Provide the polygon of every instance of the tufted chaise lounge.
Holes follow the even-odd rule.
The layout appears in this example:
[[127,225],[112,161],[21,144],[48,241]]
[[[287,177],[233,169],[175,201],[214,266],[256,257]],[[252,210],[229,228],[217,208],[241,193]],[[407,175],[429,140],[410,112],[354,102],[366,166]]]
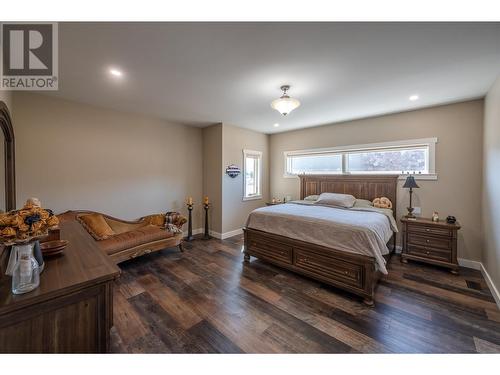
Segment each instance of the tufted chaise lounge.
[[[102,215],[109,226],[113,230],[114,234],[103,240],[96,240],[89,233],[88,235],[96,241],[96,244],[117,264],[124,261],[153,252],[172,247],[178,247],[181,252],[183,233],[175,233],[165,230],[162,226],[158,225],[158,215],[152,215],[144,217],[136,221],[127,221],[119,219],[100,213],[92,211],[79,211],[68,211],[62,214],[58,215],[60,222],[71,221],[78,221],[79,215],[98,214]],[[180,229],[187,219],[181,216],[173,224]]]

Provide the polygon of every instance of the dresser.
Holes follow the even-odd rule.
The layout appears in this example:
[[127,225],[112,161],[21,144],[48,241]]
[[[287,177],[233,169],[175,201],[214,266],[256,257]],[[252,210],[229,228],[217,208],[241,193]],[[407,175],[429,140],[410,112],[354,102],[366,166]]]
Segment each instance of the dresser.
[[460,228],[459,223],[449,224],[444,221],[434,222],[430,219],[426,218],[420,218],[414,219],[402,218],[403,230],[402,236],[403,244],[401,259],[402,263],[407,263],[409,259],[445,267],[449,268],[453,274],[458,273],[459,266],[457,260],[457,233]]
[[[77,221],[61,223],[60,237],[70,241],[63,255],[45,259],[45,269],[40,276],[40,286],[35,291],[20,295],[12,295],[11,290],[11,278],[2,274],[0,278],[0,353],[100,353],[108,351],[110,330],[112,324],[113,302],[113,283],[120,273],[119,268],[96,246],[95,242]],[[5,259],[6,250],[1,249],[0,259]]]

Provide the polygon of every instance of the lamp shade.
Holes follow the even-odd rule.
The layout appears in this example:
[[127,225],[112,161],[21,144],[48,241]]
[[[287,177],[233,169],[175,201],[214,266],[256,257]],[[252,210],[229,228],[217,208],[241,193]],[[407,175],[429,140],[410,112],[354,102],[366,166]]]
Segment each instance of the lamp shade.
[[271,103],[271,107],[279,112],[283,115],[285,116],[289,113],[295,109],[300,106],[300,102],[296,99],[292,98],[287,95],[285,95],[275,100]]
[[416,182],[414,177],[411,175],[409,175],[406,179],[405,184],[404,182],[403,188],[419,188],[419,187]]
[[294,98],[292,98],[286,93],[290,89],[290,85],[284,85],[280,87],[283,92],[281,97],[271,102],[271,107],[279,112],[284,116],[285,116],[295,109],[300,106],[300,101]]

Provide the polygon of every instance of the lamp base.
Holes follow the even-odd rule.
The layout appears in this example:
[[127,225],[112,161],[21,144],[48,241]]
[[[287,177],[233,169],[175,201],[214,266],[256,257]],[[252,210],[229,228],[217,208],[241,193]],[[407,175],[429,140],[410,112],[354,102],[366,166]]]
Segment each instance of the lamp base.
[[413,214],[414,208],[412,207],[407,207],[408,213],[409,214],[405,215],[406,218],[410,218],[413,219],[417,217]]

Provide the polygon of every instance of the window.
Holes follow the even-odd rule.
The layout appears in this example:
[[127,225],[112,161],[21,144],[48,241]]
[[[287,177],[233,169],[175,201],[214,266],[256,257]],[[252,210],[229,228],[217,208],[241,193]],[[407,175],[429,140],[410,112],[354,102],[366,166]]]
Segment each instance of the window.
[[243,150],[244,162],[244,193],[243,200],[262,199],[262,153],[258,151]]
[[302,173],[309,174],[401,174],[408,172],[416,172],[417,178],[426,179],[436,179],[434,157],[437,138],[430,138],[373,144],[346,146],[324,149],[306,150],[285,152],[285,177],[291,177]]
[[342,173],[342,154],[328,153],[320,154],[312,153],[310,154],[304,154],[290,155],[287,160],[288,164],[287,169],[288,173],[296,175],[301,173],[318,174],[327,174]]

